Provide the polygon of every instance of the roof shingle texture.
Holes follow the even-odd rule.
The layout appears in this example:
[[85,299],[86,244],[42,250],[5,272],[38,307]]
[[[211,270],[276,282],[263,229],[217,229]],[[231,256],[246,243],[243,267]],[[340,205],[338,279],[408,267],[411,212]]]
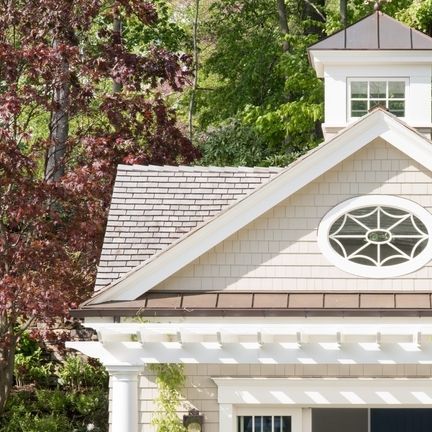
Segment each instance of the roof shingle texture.
[[280,168],[236,168],[168,166],[137,166],[119,165],[108,218],[105,237],[97,275],[95,291],[114,281],[175,241],[201,223],[213,217],[226,207],[248,194],[280,172]]

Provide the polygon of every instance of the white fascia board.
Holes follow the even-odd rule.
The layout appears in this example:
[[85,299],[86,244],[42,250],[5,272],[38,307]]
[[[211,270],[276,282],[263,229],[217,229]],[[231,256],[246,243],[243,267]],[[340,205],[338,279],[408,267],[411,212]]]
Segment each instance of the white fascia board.
[[386,131],[388,127],[383,120],[384,112],[377,111],[360,120],[342,133],[321,146],[299,161],[294,163],[280,174],[239,202],[229,208],[210,221],[179,241],[171,247],[161,253],[138,270],[128,274],[125,278],[106,290],[99,293],[86,304],[95,304],[106,301],[115,300],[134,300],[239,230],[324,173]]
[[388,116],[386,116],[385,120],[388,125],[388,129],[380,136],[382,138],[391,144],[400,151],[419,163],[429,170],[432,170],[432,143],[426,138],[418,132],[414,131],[400,123],[395,121]]
[[318,77],[323,78],[325,66],[334,65],[366,65],[376,65],[383,64],[387,65],[396,64],[432,64],[432,51],[428,50],[411,50],[401,51],[395,50],[391,51],[379,50],[310,50],[309,53],[312,65],[316,72]]
[[432,379],[428,378],[292,378],[260,378],[212,378],[218,388],[218,403],[223,404],[230,404],[239,406],[262,405],[310,406],[355,407],[383,407],[387,408],[405,406],[423,408],[432,406]]
[[344,160],[376,138],[381,137],[428,169],[432,170],[432,149],[430,141],[381,110],[376,110],[358,121],[330,140],[324,143],[262,186],[240,201],[236,203],[207,223],[199,227],[147,262],[143,266],[128,274],[106,290],[99,293],[86,304],[93,304],[113,300],[134,300],[196,259],[296,192],[300,189]]

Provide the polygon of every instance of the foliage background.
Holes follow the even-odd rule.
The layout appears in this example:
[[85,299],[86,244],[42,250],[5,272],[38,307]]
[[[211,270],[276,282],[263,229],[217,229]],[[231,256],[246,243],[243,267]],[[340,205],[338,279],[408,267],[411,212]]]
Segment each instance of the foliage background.
[[[72,4],[66,0],[39,0],[33,3],[4,0],[0,35],[0,259],[0,367],[6,362],[6,346],[17,343],[13,371],[14,388],[0,421],[0,431],[82,431],[90,424],[98,430],[106,430],[106,394],[99,389],[106,387],[106,375],[99,366],[69,354],[62,359],[53,359],[53,353],[24,334],[27,324],[64,316],[69,307],[86,298],[91,293],[116,163],[197,163],[208,165],[284,166],[323,140],[320,125],[323,118],[323,87],[308,64],[306,46],[343,27],[344,15],[347,25],[373,12],[373,2],[353,0],[154,0],[150,3],[131,0],[112,1],[80,0],[76,2],[86,14],[80,19],[58,22]],[[61,178],[53,183],[44,178],[47,153],[54,144],[52,116],[60,111],[55,94],[65,83],[70,86],[70,96],[74,103],[69,106],[67,149]],[[382,4],[382,11],[432,36],[432,0],[393,0]],[[159,371],[162,386],[164,377],[171,376],[174,385],[165,404],[177,404],[182,378],[169,367]],[[23,306],[9,315],[11,300],[17,291]],[[113,32],[113,18],[122,21],[121,38]],[[66,38],[60,52],[55,50],[54,42],[60,33]],[[70,73],[61,73],[66,57]],[[11,272],[6,264],[23,264]],[[162,418],[158,424],[161,431],[168,428]],[[54,294],[58,303],[49,304]],[[9,322],[5,317],[13,317],[11,328]]]

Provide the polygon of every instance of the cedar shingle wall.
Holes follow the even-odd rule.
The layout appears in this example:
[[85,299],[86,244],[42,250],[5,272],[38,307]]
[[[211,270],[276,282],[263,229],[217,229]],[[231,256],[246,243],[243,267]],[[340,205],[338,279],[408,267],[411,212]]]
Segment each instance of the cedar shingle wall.
[[[219,407],[217,401],[217,388],[210,377],[224,376],[241,377],[249,376],[260,377],[313,377],[317,378],[328,377],[430,377],[432,373],[432,365],[302,365],[221,365],[202,364],[185,366],[187,380],[183,394],[185,401],[185,408],[179,415],[186,413],[189,407],[194,407],[200,410],[205,416],[205,432],[219,432],[218,425]],[[157,390],[154,380],[154,376],[150,374],[143,374],[140,379],[140,422],[141,432],[152,432],[156,431],[151,425],[151,421],[155,407],[154,400],[157,396]]]
[[363,278],[348,274],[330,264],[319,250],[317,243],[317,229],[321,219],[328,210],[346,199],[365,194],[382,194],[397,195],[414,201],[432,211],[432,174],[415,162],[382,140],[378,139],[340,164],[252,223],[198,259],[156,288],[162,290],[200,290],[204,289],[255,290],[388,290],[429,290],[432,273],[431,263],[414,273],[393,279],[380,280]]

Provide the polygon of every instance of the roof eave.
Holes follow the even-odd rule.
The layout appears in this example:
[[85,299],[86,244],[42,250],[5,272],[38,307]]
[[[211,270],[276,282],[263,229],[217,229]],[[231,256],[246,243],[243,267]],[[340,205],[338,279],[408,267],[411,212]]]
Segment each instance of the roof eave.
[[427,317],[432,316],[432,309],[425,309],[412,308],[401,309],[375,308],[360,309],[336,308],[321,309],[317,308],[275,309],[261,308],[263,309],[237,309],[233,308],[221,309],[158,309],[149,309],[143,310],[135,308],[125,309],[120,310],[107,308],[101,309],[92,308],[88,309],[83,308],[70,311],[72,317],[77,318],[112,317],[118,318],[127,317],[205,317],[314,317],[381,317]]

